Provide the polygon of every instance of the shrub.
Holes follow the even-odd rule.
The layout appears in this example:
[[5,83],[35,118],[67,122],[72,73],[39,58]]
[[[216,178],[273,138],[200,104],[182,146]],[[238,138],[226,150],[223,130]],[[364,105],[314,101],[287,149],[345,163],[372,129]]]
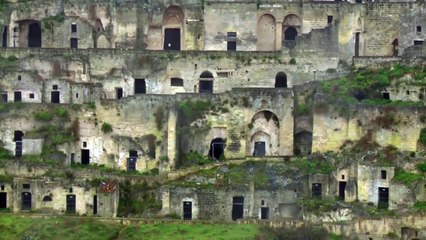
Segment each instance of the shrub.
[[9,151],[1,147],[0,148],[0,159],[7,159],[12,158],[12,156]]
[[419,210],[423,212],[426,212],[426,201],[417,201],[413,206],[414,209]]
[[426,163],[421,163],[417,165],[417,168],[420,172],[425,173],[426,173]]
[[93,102],[89,102],[88,104],[87,102],[87,107],[90,109],[96,109],[96,104]]
[[289,62],[289,64],[295,65],[296,64],[296,60],[293,58],[291,58]]
[[7,59],[8,61],[13,62],[18,60],[18,58],[17,57],[12,55],[13,56],[9,56]]
[[168,156],[164,155],[160,157],[160,161],[163,162],[168,162],[169,160]]
[[423,175],[421,174],[409,172],[404,171],[406,170],[401,169],[397,169],[395,172],[394,178],[393,178],[395,181],[400,182],[410,187],[413,187],[414,185],[415,184],[422,180],[423,180]]
[[102,132],[105,133],[109,133],[113,131],[112,125],[108,123],[104,122],[101,127]]
[[47,122],[52,120],[53,119],[53,115],[48,111],[42,110],[44,111],[41,111],[34,113],[34,116],[35,120],[40,121],[42,121]]
[[63,107],[58,107],[60,108],[56,108],[55,112],[57,113],[55,114],[62,118],[68,118],[69,116],[69,114],[67,110]]

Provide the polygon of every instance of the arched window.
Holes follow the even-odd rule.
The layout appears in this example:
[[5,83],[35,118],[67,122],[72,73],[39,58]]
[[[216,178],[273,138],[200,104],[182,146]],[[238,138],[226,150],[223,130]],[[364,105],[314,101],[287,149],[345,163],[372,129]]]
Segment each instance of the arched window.
[[213,82],[214,78],[212,73],[208,71],[204,71],[200,76],[199,83],[199,92],[202,93],[213,93]]

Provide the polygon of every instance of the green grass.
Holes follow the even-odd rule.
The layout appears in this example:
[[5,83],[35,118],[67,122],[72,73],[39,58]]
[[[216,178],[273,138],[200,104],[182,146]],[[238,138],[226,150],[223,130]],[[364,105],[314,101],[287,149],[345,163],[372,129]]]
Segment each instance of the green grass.
[[122,239],[138,239],[142,236],[147,240],[151,239],[162,240],[167,240],[171,239],[178,240],[208,240],[215,239],[232,240],[255,239],[256,234],[259,232],[258,227],[255,225],[220,224],[195,224],[191,225],[177,224],[156,224],[152,225],[134,226],[129,226],[125,228],[122,235]]
[[106,223],[90,219],[62,217],[34,218],[9,215],[0,215],[0,229],[2,233],[0,239],[59,239],[66,240],[77,239],[82,240],[87,239],[93,240],[100,239],[104,240],[113,239],[125,239],[164,240],[172,239],[177,240],[181,239],[190,240],[207,240],[216,239],[233,240],[255,239],[255,237],[260,231],[256,225],[233,224],[155,224],[133,225],[126,226],[115,223]]

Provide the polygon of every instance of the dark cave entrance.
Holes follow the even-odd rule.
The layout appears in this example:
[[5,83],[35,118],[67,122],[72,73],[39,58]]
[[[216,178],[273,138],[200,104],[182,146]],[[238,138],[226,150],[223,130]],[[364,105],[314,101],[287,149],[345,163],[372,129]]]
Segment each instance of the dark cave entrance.
[[4,209],[7,208],[7,193],[5,192],[0,192],[0,209]]
[[379,187],[378,190],[378,208],[381,209],[387,209],[389,205],[389,188]]
[[339,199],[344,200],[345,200],[345,190],[347,182],[339,181]]
[[238,219],[239,219],[243,218],[244,206],[244,197],[233,197],[232,217],[232,220],[235,221]]
[[175,50],[179,51],[181,48],[181,35],[180,28],[166,28],[164,31],[165,35],[164,40],[164,50]]
[[42,39],[41,38],[41,30],[40,23],[38,22],[34,22],[29,25],[28,32],[28,47],[40,48],[41,46]]
[[90,150],[88,149],[82,149],[81,152],[81,164],[85,165],[89,165],[90,163]]
[[254,143],[254,149],[253,156],[258,157],[264,157],[266,154],[266,143],[262,141],[258,141]]
[[135,79],[134,86],[135,95],[136,94],[145,94],[146,92],[146,84],[145,79]]
[[313,183],[312,186],[312,197],[317,198],[321,198],[322,196],[322,184],[320,183]]
[[183,219],[186,220],[192,220],[192,202],[188,201],[184,201],[183,204]]
[[75,213],[76,211],[76,195],[70,194],[72,195],[67,195],[66,198],[66,212],[69,213]]
[[224,139],[220,138],[216,138],[212,140],[210,145],[209,156],[214,159],[216,160],[220,160],[222,155],[224,155],[225,141]]
[[31,210],[32,204],[32,200],[31,193],[27,192],[23,192],[21,195],[21,210]]
[[287,88],[287,76],[284,72],[280,72],[278,73],[277,74],[275,80],[275,88]]

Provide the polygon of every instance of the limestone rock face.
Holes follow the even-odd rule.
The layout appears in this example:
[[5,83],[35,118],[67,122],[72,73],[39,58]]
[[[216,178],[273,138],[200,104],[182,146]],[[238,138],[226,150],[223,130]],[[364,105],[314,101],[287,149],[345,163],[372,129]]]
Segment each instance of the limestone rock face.
[[302,214],[302,218],[303,220],[315,223],[322,222],[337,222],[350,221],[356,218],[356,215],[351,208],[340,207],[327,212],[323,212],[318,215],[319,214],[315,214],[308,212],[303,212]]

